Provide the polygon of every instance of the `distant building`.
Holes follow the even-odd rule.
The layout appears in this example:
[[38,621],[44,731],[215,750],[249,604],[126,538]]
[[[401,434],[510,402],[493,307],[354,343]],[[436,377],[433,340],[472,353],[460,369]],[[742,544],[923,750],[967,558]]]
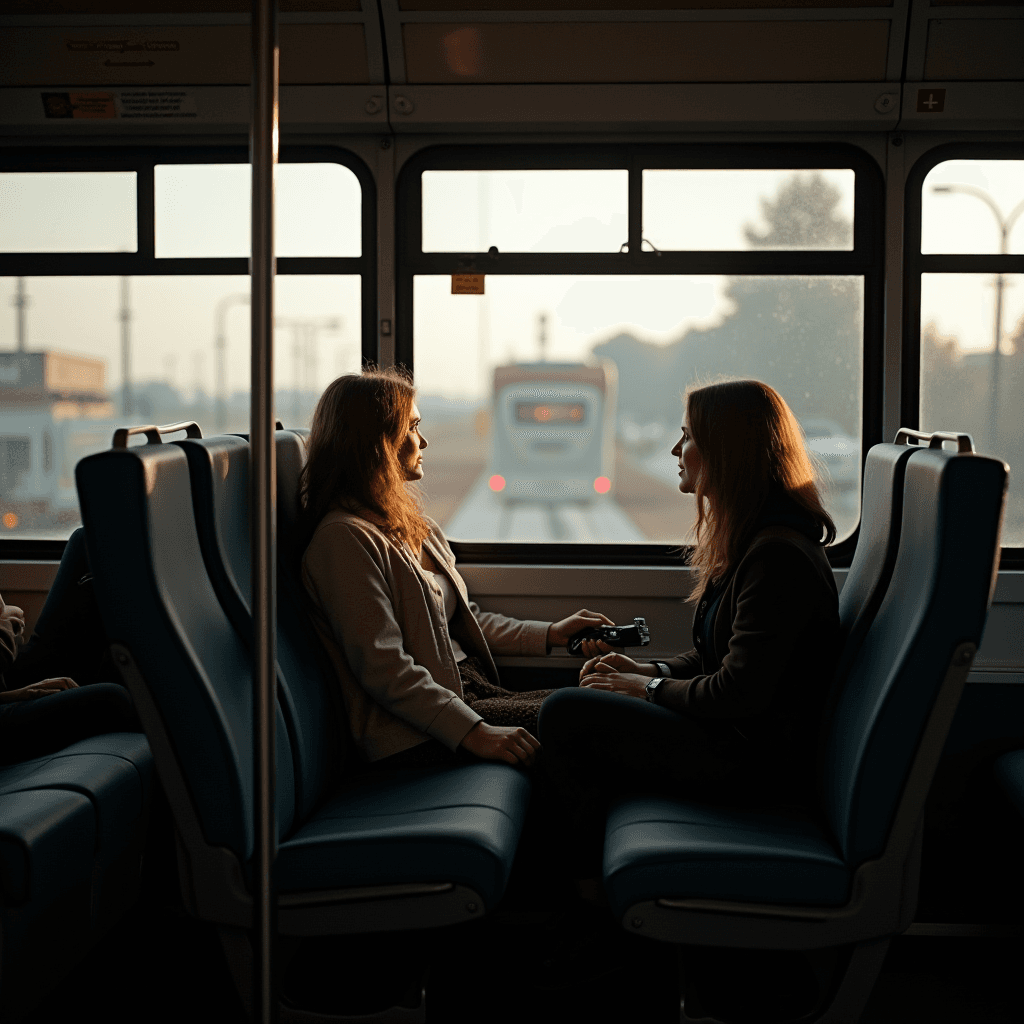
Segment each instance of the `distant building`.
[[114,409],[106,388],[106,366],[104,360],[56,352],[13,352],[0,352],[0,403],[5,408],[0,431],[0,523],[5,530],[77,522],[78,506],[73,467],[82,456],[109,446]]

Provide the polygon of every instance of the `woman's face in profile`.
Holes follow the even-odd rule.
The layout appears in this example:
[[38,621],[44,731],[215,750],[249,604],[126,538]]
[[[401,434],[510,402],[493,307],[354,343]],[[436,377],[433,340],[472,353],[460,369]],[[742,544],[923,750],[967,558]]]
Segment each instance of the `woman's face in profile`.
[[405,473],[406,481],[416,481],[422,479],[424,475],[422,460],[422,450],[426,448],[428,443],[425,437],[420,433],[420,415],[417,405],[413,402],[407,431],[398,453],[400,463]]
[[672,450],[672,454],[677,458],[680,479],[679,490],[683,493],[695,493],[697,481],[702,467],[702,461],[701,456],[693,440],[690,429],[688,411],[687,411],[682,428],[682,436]]

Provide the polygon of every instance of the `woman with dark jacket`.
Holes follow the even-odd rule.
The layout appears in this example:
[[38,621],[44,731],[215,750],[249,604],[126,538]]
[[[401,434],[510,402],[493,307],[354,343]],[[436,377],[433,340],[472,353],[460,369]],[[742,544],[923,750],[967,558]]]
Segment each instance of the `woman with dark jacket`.
[[542,655],[580,629],[612,621],[584,609],[558,622],[525,621],[482,610],[471,600],[441,527],[422,513],[414,491],[407,487],[424,477],[423,453],[426,448],[412,382],[397,370],[370,370],[336,379],[325,391],[314,414],[300,488],[308,545],[302,558],[301,573],[313,624],[334,666],[352,737],[365,762],[375,768],[424,767],[468,756],[532,766],[540,746],[535,738],[537,713],[549,690],[518,693],[502,688],[492,655]]
[[696,543],[690,561],[694,577],[693,650],[661,662],[640,662],[589,641],[579,688],[557,691],[544,703],[538,724],[549,776],[564,803],[573,831],[584,834],[590,854],[600,850],[606,801],[615,791],[656,790],[688,797],[807,805],[813,798],[814,756],[826,693],[839,650],[838,594],[824,547],[835,539],[836,528],[822,504],[800,427],[783,398],[770,386],[754,380],[737,380],[689,389],[681,437],[671,452],[679,462],[679,490],[697,497]]

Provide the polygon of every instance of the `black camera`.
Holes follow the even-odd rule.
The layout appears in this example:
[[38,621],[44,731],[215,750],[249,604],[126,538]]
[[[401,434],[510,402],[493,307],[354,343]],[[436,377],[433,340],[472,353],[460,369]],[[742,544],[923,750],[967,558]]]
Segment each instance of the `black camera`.
[[611,646],[618,647],[630,647],[647,646],[650,642],[650,632],[643,617],[635,617],[631,626],[609,626],[589,627],[572,635],[567,644],[568,653],[573,656],[583,656],[582,647],[583,641],[589,639],[602,641]]

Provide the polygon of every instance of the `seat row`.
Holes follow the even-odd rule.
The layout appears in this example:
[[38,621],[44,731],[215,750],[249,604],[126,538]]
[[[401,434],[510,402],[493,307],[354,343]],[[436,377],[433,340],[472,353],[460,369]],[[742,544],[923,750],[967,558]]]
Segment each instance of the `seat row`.
[[112,733],[81,741],[50,755],[0,768],[0,1018],[13,1021],[32,1009],[64,974],[76,965],[137,898],[155,780],[152,754],[142,733]]
[[[994,578],[1007,468],[997,460],[942,451],[935,437],[928,448],[905,444],[875,446],[867,455],[860,543],[840,601],[845,643],[819,759],[821,815],[782,810],[743,811],[640,795],[619,801],[608,817],[603,877],[612,913],[630,930],[663,941],[698,945],[841,950],[838,981],[824,985],[816,1012],[821,1020],[855,1020],[890,938],[911,923],[916,902],[922,803],[983,627]],[[247,935],[252,926],[253,776],[252,627],[249,572],[248,443],[239,436],[115,448],[81,461],[76,475],[104,624],[147,732],[176,823],[183,892],[191,912],[218,926],[244,1000],[249,994]],[[505,889],[529,798],[529,783],[519,771],[491,763],[363,778],[353,770],[342,709],[306,617],[297,573],[298,475],[306,456],[301,432],[276,431],[278,478],[277,857],[278,923],[282,935],[306,936],[437,927],[474,919],[494,908]]]

